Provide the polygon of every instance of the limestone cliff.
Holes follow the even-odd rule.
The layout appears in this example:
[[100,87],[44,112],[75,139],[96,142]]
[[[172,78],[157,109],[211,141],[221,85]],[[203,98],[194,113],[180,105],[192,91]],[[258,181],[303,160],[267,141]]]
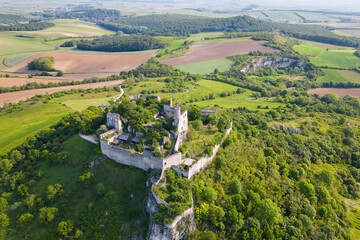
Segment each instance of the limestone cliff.
[[252,72],[256,70],[258,68],[264,68],[268,67],[279,68],[296,67],[305,67],[307,64],[301,61],[292,58],[282,57],[260,57],[252,60],[251,64],[241,70],[243,72]]

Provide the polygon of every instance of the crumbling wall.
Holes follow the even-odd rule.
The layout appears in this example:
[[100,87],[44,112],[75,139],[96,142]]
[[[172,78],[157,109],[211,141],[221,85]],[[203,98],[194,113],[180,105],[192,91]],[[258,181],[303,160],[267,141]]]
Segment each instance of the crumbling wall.
[[101,140],[100,143],[101,149],[103,154],[107,156],[109,158],[121,164],[132,166],[142,169],[146,171],[150,169],[155,169],[162,170],[163,164],[162,159],[159,158],[154,156],[151,152],[145,150],[143,154],[143,155],[137,153],[133,154],[126,150],[118,148],[114,146],[109,145],[107,141]]

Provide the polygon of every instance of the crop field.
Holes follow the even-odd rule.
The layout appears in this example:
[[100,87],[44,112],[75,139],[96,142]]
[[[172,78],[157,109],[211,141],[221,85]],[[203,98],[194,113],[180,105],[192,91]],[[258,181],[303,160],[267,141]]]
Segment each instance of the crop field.
[[56,24],[54,27],[52,27],[44,30],[38,31],[36,33],[45,35],[54,33],[59,34],[66,36],[73,37],[81,37],[100,36],[106,34],[114,34],[114,32],[104,29],[96,25],[96,24],[83,21],[74,19],[59,19],[50,21]]
[[323,69],[324,73],[325,71],[325,76],[320,77],[317,81],[320,82],[327,82],[340,83],[342,82],[345,83],[349,81],[341,75],[337,70],[331,69]]
[[349,95],[360,97],[360,89],[346,89],[340,88],[316,88],[318,89],[314,89],[307,91],[312,94],[317,94],[321,96],[323,96],[330,93],[334,93],[340,96],[344,96]]
[[350,28],[348,29],[337,29],[333,32],[340,34],[341,35],[352,36],[360,38],[360,29],[358,28]]
[[284,22],[287,21],[295,23],[299,23],[303,21],[302,20],[299,16],[295,15],[293,11],[268,11],[264,12],[269,16],[269,18],[276,21],[280,21]]
[[301,42],[302,44],[314,46],[331,50],[353,50],[353,48],[349,47],[341,46],[330,44],[323,43],[311,41],[303,40],[301,40]]
[[102,82],[88,84],[74,85],[65,86],[63,87],[47,88],[28,90],[17,92],[12,92],[4,93],[0,94],[0,107],[2,107],[6,102],[16,103],[22,100],[25,100],[34,96],[37,95],[49,94],[57,92],[64,91],[72,89],[85,89],[103,87],[105,86],[110,87],[115,87],[120,85],[123,81],[124,80],[118,80],[114,81]]
[[239,42],[233,39],[231,41],[217,41],[197,42],[190,45],[191,51],[184,56],[163,60],[162,62],[171,66],[175,66],[193,63],[200,62],[222,58],[240,54],[247,54],[252,51],[273,52],[278,52],[278,50],[260,45],[265,43],[265,41],[249,41],[248,39],[244,39]]
[[36,82],[37,83],[41,84],[41,83],[45,84],[58,82],[62,82],[63,80],[52,79],[38,78],[30,78],[11,77],[7,78],[0,78],[0,87],[6,87],[21,86],[25,85],[28,83]]
[[338,83],[342,82],[344,83],[348,82],[355,83],[360,83],[360,73],[350,70],[343,70],[327,69],[323,69],[326,75],[321,77],[316,81],[321,82],[329,82]]
[[315,46],[303,44],[299,45],[295,45],[293,48],[295,51],[302,55],[313,55],[321,52],[326,51],[326,48]]
[[188,72],[194,74],[206,74],[214,72],[214,69],[218,69],[220,73],[230,69],[233,64],[233,62],[225,58],[221,58],[219,59],[211,60],[207,61],[199,62],[189,64],[179,65],[175,67],[185,72]]
[[18,64],[11,68],[7,69],[7,71],[11,72],[28,73],[27,64],[33,60],[33,59],[46,56],[50,56],[54,57],[54,63],[53,65],[56,70],[61,70],[65,73],[94,73],[98,72],[117,73],[134,69],[149,59],[154,55],[150,54],[79,54],[60,52],[49,52],[34,56]]
[[[75,110],[83,110],[92,105],[97,106],[101,103],[107,103],[106,99],[110,100],[112,96],[120,94],[112,89],[108,92],[96,93],[83,94],[85,95],[75,94],[53,99],[48,102],[50,103],[41,103],[39,102],[32,105],[28,102],[23,104],[23,110],[16,110],[13,112],[1,115],[0,120],[0,135],[2,136],[0,139],[0,154],[17,146],[26,140],[25,139],[33,135],[37,132],[50,126],[68,114],[75,112]],[[34,113],[36,113],[36,118],[34,118]],[[9,131],[9,126],[11,126],[11,131]]]
[[347,67],[352,68],[350,67],[360,66],[360,58],[354,56],[354,50],[332,50],[321,53],[314,57],[310,57],[311,62],[318,66],[340,67]]
[[300,11],[302,12],[296,12],[303,17],[308,21],[321,22],[337,22],[338,20],[332,17],[322,13],[310,12],[304,12]]

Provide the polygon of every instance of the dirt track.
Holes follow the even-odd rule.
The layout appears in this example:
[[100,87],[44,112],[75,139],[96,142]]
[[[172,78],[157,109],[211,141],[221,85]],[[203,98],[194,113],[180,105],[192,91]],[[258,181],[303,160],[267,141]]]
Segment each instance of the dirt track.
[[315,89],[308,91],[308,92],[312,94],[317,94],[321,96],[323,96],[330,93],[334,93],[340,96],[345,96],[349,94],[350,95],[360,97],[360,89],[348,89],[330,88],[317,88],[319,89]]
[[267,41],[255,41],[233,42],[229,42],[211,41],[209,42],[199,42],[195,43],[190,46],[191,50],[185,56],[163,60],[162,62],[171,66],[176,66],[180,65],[217,59],[231,56],[241,54],[247,54],[252,51],[271,52],[279,52],[279,50],[260,45],[263,44]]
[[76,53],[54,52],[48,52],[46,53],[40,54],[30,58],[10,68],[6,69],[7,72],[26,73],[32,72],[27,69],[27,64],[33,60],[37,58],[46,56],[50,56],[54,57],[54,63],[53,65],[56,70],[61,70],[65,73],[118,73],[121,71],[128,71],[136,68],[143,63],[149,59],[154,55],[152,54],[80,54]]
[[84,89],[102,87],[106,86],[110,87],[114,87],[119,85],[124,81],[122,80],[115,80],[117,81],[102,82],[89,84],[75,85],[67,86],[63,87],[51,88],[39,89],[29,90],[18,92],[11,92],[0,94],[0,107],[2,107],[6,102],[10,102],[15,103],[21,100],[25,100],[39,94],[40,95],[46,94],[47,93],[49,94],[61,91],[73,89],[78,89],[82,88]]

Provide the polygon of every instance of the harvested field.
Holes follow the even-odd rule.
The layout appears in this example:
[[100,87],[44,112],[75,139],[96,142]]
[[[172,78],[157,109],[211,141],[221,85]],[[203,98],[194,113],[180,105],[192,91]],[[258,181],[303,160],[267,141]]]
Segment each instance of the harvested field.
[[64,80],[54,79],[55,80],[50,79],[32,78],[0,78],[0,87],[6,87],[21,86],[25,85],[28,83],[36,82],[37,83],[41,84],[41,83],[45,84],[53,82],[54,83],[58,82],[62,82]]
[[331,88],[317,88],[319,89],[315,89],[308,91],[308,92],[312,94],[317,94],[321,96],[323,96],[330,93],[334,93],[340,96],[345,96],[349,94],[350,95],[360,97],[360,89],[349,89]]
[[15,103],[21,100],[25,100],[32,97],[36,95],[42,95],[47,93],[50,94],[57,92],[64,91],[72,89],[82,89],[95,88],[107,86],[110,87],[114,87],[119,85],[124,81],[122,80],[115,80],[117,81],[113,81],[94,83],[90,84],[74,85],[62,87],[52,88],[36,89],[17,92],[11,92],[0,94],[0,107],[2,107],[4,103],[10,102]]
[[210,41],[208,42],[197,42],[190,45],[191,51],[184,56],[163,60],[162,63],[167,64],[171,66],[176,66],[180,65],[206,61],[211,60],[242,54],[247,54],[252,51],[271,52],[278,52],[279,50],[260,45],[263,44],[267,41],[244,41],[236,42]]
[[27,64],[34,59],[41,57],[50,56],[54,57],[54,63],[53,65],[56,70],[61,70],[65,73],[118,73],[121,71],[128,71],[136,68],[143,63],[149,59],[154,55],[152,54],[85,54],[58,52],[47,52],[32,57],[6,70],[6,71],[10,72],[23,73],[29,73],[34,71],[28,71]]

